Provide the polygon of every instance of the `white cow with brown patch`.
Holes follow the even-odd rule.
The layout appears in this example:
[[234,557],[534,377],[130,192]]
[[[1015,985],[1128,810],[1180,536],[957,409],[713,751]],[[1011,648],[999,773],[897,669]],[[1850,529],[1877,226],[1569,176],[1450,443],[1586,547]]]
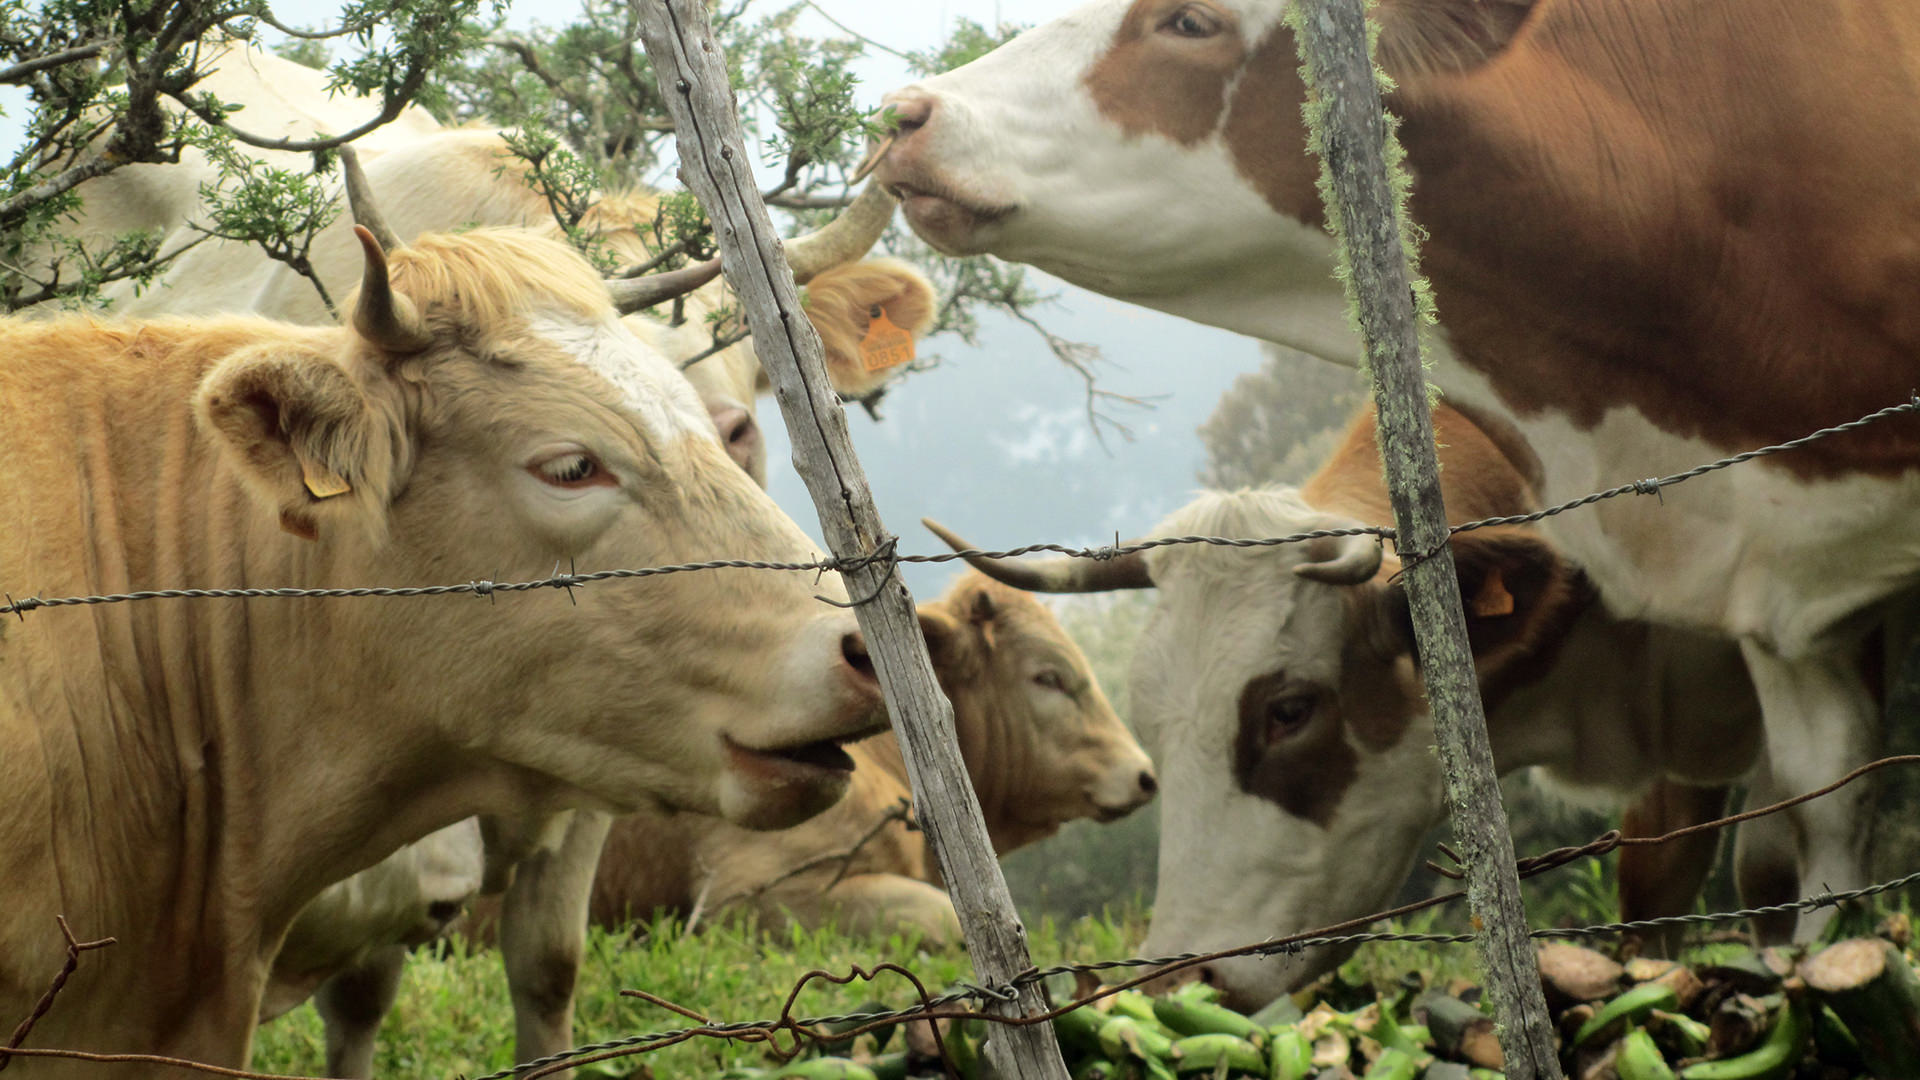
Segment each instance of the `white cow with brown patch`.
[[[955,732],[996,853],[1003,855],[1051,835],[1063,824],[1079,819],[1116,820],[1149,801],[1158,787],[1152,763],[1110,706],[1081,651],[1045,607],[1029,594],[970,572],[918,610],[938,680],[953,705]],[[852,790],[837,806],[795,829],[754,833],[708,817],[637,815],[617,821],[601,856],[591,909],[594,922],[611,928],[659,910],[715,912],[730,906],[755,911],[766,926],[792,918],[811,929],[831,921],[842,928],[862,931],[912,928],[936,940],[959,940],[958,923],[923,835],[896,823],[860,843],[911,790],[898,745],[889,733],[849,748],[856,761]]]
[[[1367,535],[1256,549],[1171,545],[1104,563],[1072,560],[1040,565],[975,560],[982,569],[1018,585],[1062,591],[1155,586],[1159,602],[1137,646],[1131,685],[1135,722],[1160,765],[1164,788],[1158,890],[1146,955],[1212,950],[1338,923],[1387,907],[1421,854],[1418,842],[1442,817],[1441,778],[1397,559]],[[1579,571],[1531,526],[1499,526],[1455,534],[1453,545],[1496,764],[1502,772],[1538,765],[1562,783],[1623,796],[1639,795],[1656,781],[1716,787],[1744,776],[1759,751],[1759,712],[1736,647],[1713,636],[1615,618],[1596,602]],[[1156,527],[1153,536],[1266,537],[1391,523],[1370,408],[1359,417],[1331,459],[1302,487],[1207,493]],[[1446,504],[1455,522],[1527,512],[1536,504],[1530,486],[1497,439],[1456,410],[1435,410]],[[1337,964],[1343,953],[1321,950],[1295,956],[1218,961],[1205,974],[1239,1004],[1255,1006]],[[1684,912],[1707,869],[1711,837],[1674,892]]]
[[[270,964],[296,914],[323,889],[410,841],[478,813],[680,807],[760,828],[793,825],[843,794],[852,762],[829,747],[876,730],[879,695],[850,616],[818,605],[811,573],[683,574],[644,583],[474,599],[157,601],[38,612],[4,630],[0,714],[0,844],[10,871],[0,883],[0,1013],[24,1016],[60,964],[59,914],[83,937],[113,934],[120,944],[89,956],[32,1036],[34,1046],[169,1054],[232,1067],[244,1066]],[[687,382],[621,325],[602,280],[570,248],[511,229],[421,239],[390,258],[364,233],[366,275],[348,327],[307,328],[248,317],[108,323],[84,319],[0,322],[0,456],[0,579],[51,597],[199,585],[404,586],[710,558],[808,560],[814,546],[729,459]],[[96,1066],[32,1062],[29,1076],[93,1076]]]
[[[1516,461],[1548,504],[1801,435],[1907,399],[1920,380],[1920,322],[1910,301],[1920,281],[1920,206],[1911,189],[1920,167],[1920,6],[1898,0],[1383,0],[1371,8],[1413,186],[1412,203],[1442,326],[1432,345],[1433,382],[1527,445]],[[1086,287],[1352,365],[1359,358],[1316,189],[1287,0],[1096,0],[968,65],[893,94],[899,130],[879,171],[917,231],[939,249],[1026,261]],[[1703,629],[1739,641],[1764,706],[1769,782],[1779,792],[1819,788],[1875,755],[1879,712],[1859,658],[1886,605],[1920,580],[1920,427],[1902,418],[1665,491],[1662,499],[1623,499],[1552,518],[1542,530],[1592,578],[1612,612]],[[1775,840],[1799,857],[1799,893],[1864,885],[1872,785],[1863,782],[1790,811]],[[1797,933],[1810,936],[1832,913],[1803,914]]]

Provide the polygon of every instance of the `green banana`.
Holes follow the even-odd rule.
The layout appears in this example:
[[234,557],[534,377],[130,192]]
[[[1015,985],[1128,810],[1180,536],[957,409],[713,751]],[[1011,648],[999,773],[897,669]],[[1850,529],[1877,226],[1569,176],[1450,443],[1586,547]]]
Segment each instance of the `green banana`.
[[1111,1013],[1131,1017],[1150,1024],[1157,1023],[1154,1012],[1155,999],[1137,990],[1126,990],[1113,995],[1111,999]]
[[1671,1049],[1679,1057],[1702,1057],[1706,1052],[1712,1032],[1707,1024],[1678,1012],[1668,1012],[1656,1009],[1650,1012],[1646,1022],[1649,1029],[1656,1033],[1656,1041]]
[[836,1057],[819,1057],[790,1063],[766,1075],[764,1080],[877,1080],[875,1073],[871,1068],[846,1058]]
[[1312,1072],[1312,1048],[1310,1042],[1295,1027],[1274,1028],[1269,1046],[1269,1080],[1305,1080]]
[[1185,1000],[1195,1000],[1208,1003],[1218,1003],[1221,993],[1218,988],[1206,982],[1196,979],[1181,986],[1167,996],[1171,998]]
[[1630,1032],[1619,1046],[1615,1055],[1615,1068],[1621,1080],[1675,1080],[1675,1075],[1647,1031],[1641,1029]]
[[1170,1048],[1170,1056],[1177,1073],[1211,1071],[1223,1061],[1228,1071],[1266,1077],[1269,1071],[1269,1064],[1259,1047],[1233,1034],[1214,1032],[1192,1035],[1175,1041]]
[[908,1052],[900,1051],[895,1053],[873,1058],[868,1064],[877,1080],[906,1080],[908,1073]]
[[1063,1046],[1091,1053],[1099,1048],[1099,1030],[1111,1018],[1089,1007],[1081,1007],[1054,1017],[1053,1024],[1057,1037]]
[[1103,1058],[1090,1058],[1081,1062],[1072,1073],[1073,1080],[1121,1080],[1121,1068],[1113,1062]]
[[1203,1001],[1162,998],[1153,1001],[1153,1014],[1160,1024],[1178,1035],[1191,1036],[1217,1033],[1231,1035],[1259,1046],[1265,1044],[1266,1032],[1252,1020],[1227,1008]]
[[1505,1080],[1504,1073],[1498,1070],[1480,1067],[1476,1067],[1470,1072],[1471,1080]]
[[1173,1041],[1166,1035],[1131,1016],[1124,1015],[1110,1018],[1100,1030],[1098,1040],[1103,1051],[1109,1058],[1117,1061],[1129,1057],[1145,1060],[1163,1061],[1170,1055]]
[[1668,985],[1646,982],[1617,996],[1600,1009],[1579,1028],[1574,1038],[1574,1045],[1582,1045],[1618,1021],[1627,1020],[1638,1020],[1654,1009],[1677,1010],[1678,1000],[1676,992]]
[[1363,1075],[1362,1080],[1415,1080],[1419,1067],[1417,1061],[1413,1056],[1392,1048],[1386,1048]]
[[1699,1063],[1687,1067],[1679,1073],[1680,1080],[1777,1080],[1790,1074],[1798,1060],[1811,1030],[1811,1023],[1805,1009],[1789,1001],[1782,1009],[1766,1039],[1757,1048],[1738,1056]]

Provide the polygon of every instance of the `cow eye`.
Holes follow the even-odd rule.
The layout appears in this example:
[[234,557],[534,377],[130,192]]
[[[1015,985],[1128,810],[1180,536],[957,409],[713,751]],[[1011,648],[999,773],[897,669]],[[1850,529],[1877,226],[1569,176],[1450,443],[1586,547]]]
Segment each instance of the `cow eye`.
[[565,488],[576,488],[606,482],[603,467],[590,455],[583,452],[570,452],[555,456],[530,467],[530,471],[543,481],[554,486]]
[[1033,677],[1033,682],[1042,687],[1062,693],[1066,692],[1065,680],[1059,673],[1051,670],[1041,672]]
[[1270,747],[1290,737],[1297,735],[1307,727],[1313,716],[1316,702],[1312,695],[1292,694],[1270,699],[1264,706],[1266,744]]
[[1162,25],[1163,29],[1177,36],[1196,39],[1214,36],[1220,29],[1220,21],[1210,12],[1199,5],[1186,5],[1172,13]]

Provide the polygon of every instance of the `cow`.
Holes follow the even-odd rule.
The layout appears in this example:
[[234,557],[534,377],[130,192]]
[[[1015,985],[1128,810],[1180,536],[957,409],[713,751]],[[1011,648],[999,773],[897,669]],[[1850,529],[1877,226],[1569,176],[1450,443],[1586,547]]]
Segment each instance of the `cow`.
[[[1005,563],[975,557],[975,566],[1015,585],[1059,591],[1155,586],[1158,601],[1137,646],[1131,680],[1134,723],[1161,767],[1164,788],[1158,887],[1145,954],[1214,950],[1330,925],[1388,907],[1418,857],[1421,838],[1442,818],[1441,774],[1396,556],[1359,534],[1270,548],[1164,547],[1103,562]],[[1582,575],[1534,526],[1506,525],[1460,532],[1452,539],[1496,765],[1503,772],[1536,765],[1562,785],[1631,797],[1657,782],[1710,788],[1740,779],[1760,753],[1760,710],[1737,647],[1717,636],[1614,617],[1597,601]],[[1276,536],[1386,524],[1393,518],[1379,469],[1374,415],[1363,409],[1327,462],[1302,486],[1205,493],[1156,527],[1152,535]],[[1498,435],[1444,404],[1434,414],[1445,502],[1455,522],[1526,513],[1535,495]],[[1209,964],[1205,973],[1237,1004],[1256,1006],[1330,968],[1345,954],[1325,949],[1273,959],[1239,958]],[[1688,906],[1711,861],[1698,859],[1679,899]],[[958,550],[971,546],[942,531]]]
[[[502,939],[524,1058],[550,1053],[570,1044],[573,975],[584,938],[586,894],[606,816],[588,812],[488,820],[484,862],[475,849],[474,823],[462,823],[393,854],[389,860],[324,892],[290,930],[261,1014],[269,1019],[313,996],[327,1021],[329,1071],[336,1075],[370,1075],[375,1031],[396,988],[407,945],[437,935],[477,892],[510,890]],[[411,105],[392,123],[355,142],[363,191],[398,235],[482,225],[513,225],[557,239],[562,231],[498,130],[445,128]],[[894,372],[868,370],[859,344],[874,311],[919,336],[931,322],[935,298],[923,275],[895,259],[860,259],[891,218],[891,202],[875,191],[827,229],[786,245],[837,389],[851,398],[872,395]],[[191,315],[241,311],[318,324],[332,320],[315,285],[252,245],[214,240],[182,253],[153,287],[110,283],[102,297],[118,313]],[[243,108],[235,120],[256,134],[297,138],[355,127],[378,110],[371,100],[327,93],[326,74],[243,45],[223,46],[200,88]],[[205,219],[198,192],[219,177],[204,155],[190,147],[176,166],[130,166],[81,187],[86,209],[72,235],[99,239],[137,228],[167,230],[166,250],[199,238],[191,223]],[[735,460],[764,487],[766,453],[755,419],[755,402],[768,383],[749,341],[729,346],[685,369]],[[640,341],[679,362],[711,350],[707,319],[738,303],[718,281],[678,300],[685,321],[677,326],[643,314],[624,320]],[[633,191],[600,197],[581,224],[621,261],[634,265],[650,258],[642,230],[657,214],[653,195]],[[343,296],[358,273],[359,246],[344,219],[319,232],[310,251],[314,272],[333,297]],[[265,163],[297,171],[311,164],[304,155],[250,150]]]
[[[953,704],[956,734],[996,853],[1003,855],[1051,835],[1064,823],[1081,819],[1114,821],[1150,801],[1158,787],[1153,764],[1110,706],[1082,653],[1048,609],[1029,594],[971,572],[957,579],[940,598],[920,604],[919,616],[940,685]],[[617,821],[604,849],[592,892],[591,919],[614,929],[665,908],[683,915],[737,908],[754,912],[765,927],[791,919],[811,929],[831,922],[857,932],[915,929],[932,941],[959,940],[957,920],[924,837],[897,822],[866,838],[896,805],[912,797],[904,762],[894,738],[884,734],[849,749],[856,761],[852,790],[837,806],[795,829],[756,834],[708,817],[639,815]]]
[[[298,912],[326,887],[416,839],[478,813],[673,807],[767,829],[801,822],[844,794],[853,764],[839,745],[883,727],[873,670],[849,613],[819,606],[809,572],[679,573],[650,582],[471,599],[173,600],[42,611],[4,630],[5,681],[0,683],[0,846],[8,861],[0,945],[0,1012],[26,1016],[64,952],[53,918],[64,913],[82,937],[114,934],[120,944],[87,958],[33,1034],[36,1045],[169,1054],[223,1066],[244,1066],[270,963]],[[198,586],[410,586],[584,568],[676,563],[721,555],[785,562],[814,556],[806,537],[729,458],[691,386],[620,324],[606,282],[570,247],[516,229],[422,237],[392,254],[363,229],[364,279],[343,326],[316,329],[245,316],[103,323],[86,317],[0,322],[0,392],[13,407],[0,422],[0,579],[58,597]],[[28,1075],[81,1075],[50,1062]]]
[[[1441,322],[1429,345],[1434,384],[1527,444],[1522,467],[1547,503],[1785,440],[1906,400],[1920,381],[1920,324],[1909,300],[1920,279],[1920,208],[1910,180],[1920,168],[1920,7],[1895,0],[1384,0],[1370,9],[1412,186],[1411,207]],[[890,94],[896,128],[876,177],[899,195],[911,226],[939,250],[1024,261],[1099,292],[1294,347],[1351,367],[1361,353],[1345,307],[1302,112],[1304,97],[1285,0],[1097,0],[963,67]],[[1821,787],[1874,755],[1879,728],[1862,642],[1920,571],[1920,426],[1883,422],[1647,499],[1615,501],[1545,521],[1543,532],[1589,576],[1614,614],[1697,628],[1738,640],[1763,706],[1770,786],[1789,792]],[[1860,784],[1791,810],[1780,835],[1799,867],[1776,895],[1865,884],[1871,785]],[[1832,914],[1802,914],[1795,935],[1809,938]]]

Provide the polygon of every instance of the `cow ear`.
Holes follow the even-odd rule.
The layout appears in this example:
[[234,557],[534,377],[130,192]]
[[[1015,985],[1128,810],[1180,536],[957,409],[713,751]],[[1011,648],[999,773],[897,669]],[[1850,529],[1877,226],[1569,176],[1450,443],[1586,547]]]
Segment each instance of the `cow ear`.
[[1479,66],[1503,51],[1512,41],[1535,6],[1536,0],[1384,0],[1376,10],[1379,25],[1378,52],[1385,70],[1396,76],[1443,71],[1465,71]]
[[238,352],[219,363],[204,379],[196,396],[196,413],[253,493],[274,508],[285,531],[309,540],[319,539],[321,522],[355,519],[376,535],[382,526],[396,471],[397,424],[376,409],[362,385],[332,355],[300,347],[270,346]]
[[932,658],[937,666],[950,657],[959,646],[963,630],[959,623],[948,613],[936,607],[924,605],[918,609],[919,621]]
[[1455,534],[1451,541],[1470,642],[1483,688],[1522,675],[1524,663],[1549,661],[1590,596],[1581,573],[1535,532],[1527,529],[1493,527]]
[[[880,388],[912,352],[882,347],[888,325],[916,339],[930,327],[936,310],[936,296],[926,277],[906,263],[893,259],[870,259],[822,272],[808,284],[806,314],[822,338],[829,373],[836,390],[846,398],[863,399]],[[904,340],[896,333],[891,335],[897,341]]]

